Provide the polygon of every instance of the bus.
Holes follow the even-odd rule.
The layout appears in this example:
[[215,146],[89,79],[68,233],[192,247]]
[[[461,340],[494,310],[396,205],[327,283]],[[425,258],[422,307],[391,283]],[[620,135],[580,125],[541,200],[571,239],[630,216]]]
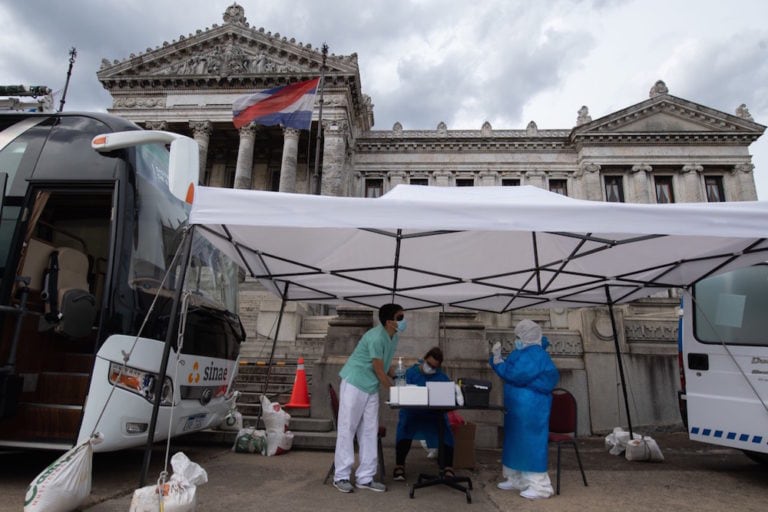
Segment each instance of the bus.
[[759,264],[712,276],[697,282],[692,289],[684,294],[679,343],[681,385],[680,402],[683,421],[692,440],[739,449],[754,460],[768,465],[768,264]]
[[[161,400],[157,413],[155,441],[218,425],[233,406],[233,387],[244,330],[237,313],[239,268],[187,223],[197,177],[197,144],[187,137],[166,132],[143,131],[139,126],[116,116],[94,113],[0,113],[0,377],[0,446],[66,450],[100,432],[104,442],[94,445],[94,451],[110,451],[147,444],[156,391],[160,389]],[[160,368],[167,339],[170,349],[164,373]]]

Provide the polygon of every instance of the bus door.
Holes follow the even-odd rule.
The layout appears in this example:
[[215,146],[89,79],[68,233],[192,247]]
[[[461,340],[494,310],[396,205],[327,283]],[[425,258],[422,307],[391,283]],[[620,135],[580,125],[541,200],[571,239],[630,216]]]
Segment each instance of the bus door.
[[768,341],[768,265],[762,264],[732,271],[705,279],[696,284],[692,296],[688,294],[685,300],[683,334],[683,361],[685,376],[689,435],[692,440],[737,448],[749,452],[768,453]]

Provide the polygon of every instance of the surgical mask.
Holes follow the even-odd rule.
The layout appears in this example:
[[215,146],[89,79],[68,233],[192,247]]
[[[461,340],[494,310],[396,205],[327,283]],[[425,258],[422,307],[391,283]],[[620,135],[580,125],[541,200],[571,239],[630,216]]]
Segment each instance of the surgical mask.
[[516,339],[514,343],[516,351],[517,350],[519,350],[523,348],[524,346],[523,341],[519,339]]
[[401,333],[405,331],[407,327],[407,321],[404,317],[402,320],[397,321],[397,331]]
[[424,374],[431,375],[435,373],[436,373],[436,369],[431,367],[428,363],[424,362],[422,366],[422,371]]

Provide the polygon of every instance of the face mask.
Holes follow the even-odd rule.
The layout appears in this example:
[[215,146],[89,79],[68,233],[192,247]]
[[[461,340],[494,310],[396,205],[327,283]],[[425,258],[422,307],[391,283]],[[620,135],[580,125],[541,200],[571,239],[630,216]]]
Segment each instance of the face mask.
[[401,320],[397,321],[397,331],[401,333],[405,331],[407,327],[407,322],[406,318]]
[[515,343],[515,349],[518,350],[522,349],[524,346],[523,342],[519,339],[516,339],[514,345]]
[[436,373],[436,369],[432,368],[428,363],[424,362],[422,366],[422,371],[424,374],[431,375],[435,373]]

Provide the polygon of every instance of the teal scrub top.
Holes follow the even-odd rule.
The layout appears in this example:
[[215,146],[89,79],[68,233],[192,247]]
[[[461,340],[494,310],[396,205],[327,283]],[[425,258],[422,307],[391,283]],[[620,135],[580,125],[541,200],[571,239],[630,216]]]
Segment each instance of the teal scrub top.
[[391,362],[399,340],[397,333],[391,338],[383,326],[379,325],[370,329],[365,333],[348,359],[347,363],[343,366],[339,374],[344,379],[350,384],[369,394],[378,393],[380,382],[373,369],[372,359],[382,359],[384,372],[388,372]]

